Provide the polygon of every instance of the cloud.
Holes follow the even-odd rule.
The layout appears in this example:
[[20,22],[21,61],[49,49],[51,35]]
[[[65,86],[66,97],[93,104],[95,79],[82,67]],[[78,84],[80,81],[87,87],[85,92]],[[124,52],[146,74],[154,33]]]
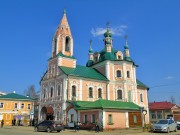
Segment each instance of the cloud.
[[[118,36],[123,36],[125,33],[125,31],[128,27],[125,25],[121,25],[116,27],[111,27],[110,30],[113,35]],[[91,33],[94,37],[102,35],[106,32],[107,28],[103,28],[97,27],[99,28],[93,28],[91,29]]]
[[167,80],[170,80],[175,78],[172,76],[168,76],[164,78]]

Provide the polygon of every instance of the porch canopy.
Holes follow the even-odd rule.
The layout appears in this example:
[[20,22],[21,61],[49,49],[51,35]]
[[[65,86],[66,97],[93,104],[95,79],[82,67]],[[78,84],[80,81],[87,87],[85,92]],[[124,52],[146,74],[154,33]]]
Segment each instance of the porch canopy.
[[74,101],[74,109],[77,110],[84,110],[99,109],[110,109],[125,110],[134,110],[138,111],[140,110],[140,106],[139,106],[132,102],[126,102],[118,101],[108,100],[100,99],[93,102],[89,101]]

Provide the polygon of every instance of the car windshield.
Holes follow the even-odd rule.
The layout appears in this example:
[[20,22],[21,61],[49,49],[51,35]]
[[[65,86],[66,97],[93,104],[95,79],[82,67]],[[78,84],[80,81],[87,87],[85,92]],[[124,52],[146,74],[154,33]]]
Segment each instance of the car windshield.
[[156,123],[159,124],[168,124],[168,120],[160,120]]

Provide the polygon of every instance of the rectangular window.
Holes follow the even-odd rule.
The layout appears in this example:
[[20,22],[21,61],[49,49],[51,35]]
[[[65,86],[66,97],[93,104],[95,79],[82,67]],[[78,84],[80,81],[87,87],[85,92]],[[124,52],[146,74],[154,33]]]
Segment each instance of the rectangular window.
[[109,114],[108,117],[108,124],[113,124],[112,115],[113,114]]
[[84,115],[84,123],[87,123],[87,115]]
[[143,102],[143,94],[140,94],[140,101]]
[[127,78],[130,78],[130,71],[127,71]]
[[135,123],[137,123],[137,116],[135,115],[133,116],[134,122]]
[[14,105],[15,110],[16,109],[18,109],[18,104],[16,102]]
[[3,108],[4,107],[4,103],[0,103],[0,108]]
[[162,113],[161,112],[157,112],[157,117],[158,119],[162,119]]
[[24,103],[21,104],[21,109],[24,109]]
[[117,70],[116,73],[116,77],[119,78],[121,77],[121,70]]
[[152,114],[151,112],[151,117],[152,119],[156,119],[156,115],[154,111]]
[[31,104],[28,104],[28,109],[31,109]]
[[95,114],[93,114],[91,118],[91,123],[95,123]]

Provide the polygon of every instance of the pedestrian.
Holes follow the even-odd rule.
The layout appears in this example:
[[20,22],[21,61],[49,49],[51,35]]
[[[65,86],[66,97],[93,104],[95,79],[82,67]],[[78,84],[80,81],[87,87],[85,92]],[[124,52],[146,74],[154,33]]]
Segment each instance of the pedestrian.
[[15,127],[16,124],[16,120],[15,117],[13,121],[15,121],[13,123]]
[[77,122],[74,121],[74,130],[77,131]]
[[79,131],[81,123],[78,121],[77,124],[77,131]]
[[3,118],[1,121],[1,128],[3,128],[4,122]]
[[95,132],[98,133],[99,131],[99,123],[98,118],[95,123]]

